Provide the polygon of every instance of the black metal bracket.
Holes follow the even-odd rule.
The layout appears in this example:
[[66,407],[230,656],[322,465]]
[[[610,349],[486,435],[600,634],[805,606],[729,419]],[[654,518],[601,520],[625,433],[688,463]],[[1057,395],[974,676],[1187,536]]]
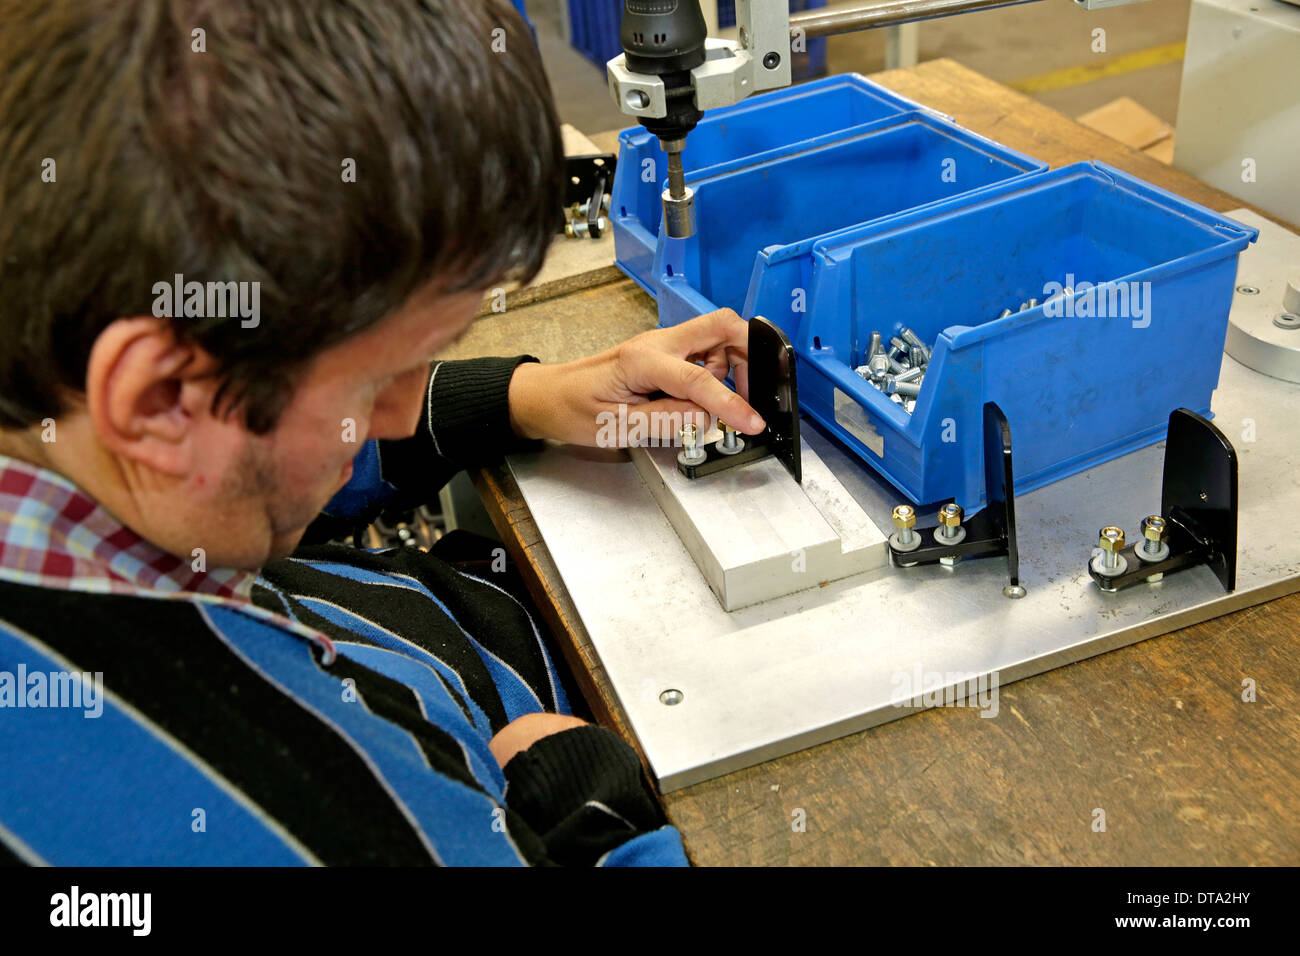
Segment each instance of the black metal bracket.
[[1005,415],[996,403],[989,402],[984,405],[984,460],[987,507],[962,523],[966,536],[956,544],[945,543],[936,533],[931,535],[933,543],[923,543],[911,550],[900,549],[891,535],[889,546],[894,562],[903,567],[940,563],[943,559],[992,557],[1006,555],[1009,583],[1003,591],[1010,597],[1023,597],[1024,589],[1020,586],[1014,500],[1013,455],[1010,429]]
[[700,462],[688,464],[678,460],[678,470],[688,478],[699,478],[772,455],[781,462],[797,483],[802,481],[801,452],[795,350],[782,330],[767,319],[755,317],[749,321],[748,346],[748,367],[749,403],[763,418],[767,426],[762,434],[738,436],[745,442],[745,449],[730,455],[718,450],[719,441],[703,446],[705,456]]
[[1167,523],[1168,556],[1161,561],[1145,561],[1137,554],[1144,544],[1142,538],[1120,552],[1128,568],[1118,575],[1102,575],[1089,561],[1088,573],[1103,591],[1114,592],[1204,563],[1212,569],[1227,593],[1235,590],[1237,551],[1238,487],[1238,460],[1234,448],[1222,432],[1204,417],[1186,409],[1177,409],[1170,414],[1162,481],[1161,512]]
[[618,158],[613,153],[566,157],[566,187],[564,201],[565,214],[561,218],[558,231],[563,233],[568,220],[567,210],[584,202],[588,204],[586,219],[588,237],[595,239],[603,235],[598,224],[603,210],[604,196],[612,191]]

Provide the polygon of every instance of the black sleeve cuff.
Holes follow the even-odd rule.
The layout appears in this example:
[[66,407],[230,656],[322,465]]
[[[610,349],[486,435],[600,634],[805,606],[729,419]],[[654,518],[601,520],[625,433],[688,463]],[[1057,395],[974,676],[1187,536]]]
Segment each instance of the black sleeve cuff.
[[508,397],[510,381],[519,364],[539,361],[534,356],[521,355],[510,358],[488,358],[439,362],[433,368],[427,393],[424,426],[432,440],[434,451],[445,460],[461,467],[492,462],[511,452],[538,448],[541,443],[525,440],[516,435],[511,427]]
[[566,865],[592,865],[607,852],[637,836],[660,828],[666,821],[657,799],[647,786],[637,754],[613,732],[597,726],[582,726],[545,737],[511,759],[503,769],[507,781],[506,804],[543,837],[550,860]]
[[537,362],[535,357],[523,355],[510,358],[486,358],[438,362],[433,366],[426,390],[425,403],[416,433],[409,439],[379,441],[382,478],[399,492],[393,504],[405,507],[430,501],[452,476],[463,469],[495,463],[509,453],[540,450],[545,443],[519,438],[510,426],[509,385],[516,368],[525,362]]

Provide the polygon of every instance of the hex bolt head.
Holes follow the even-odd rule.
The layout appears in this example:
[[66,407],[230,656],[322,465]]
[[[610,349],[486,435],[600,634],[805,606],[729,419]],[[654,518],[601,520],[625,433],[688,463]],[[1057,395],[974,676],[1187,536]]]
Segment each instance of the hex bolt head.
[[949,503],[940,508],[938,514],[938,520],[941,527],[945,529],[945,537],[951,537],[954,530],[960,527],[965,513],[959,504]]
[[916,511],[911,505],[902,504],[897,506],[893,510],[892,517],[896,532],[890,539],[895,548],[899,550],[913,550],[920,545],[921,541],[920,537],[914,530],[916,523]]
[[1126,541],[1123,529],[1113,526],[1108,526],[1101,529],[1099,533],[1099,546],[1103,552],[1103,566],[1108,570],[1115,570],[1119,565],[1118,558],[1119,554],[1125,547]]
[[697,464],[705,459],[707,455],[703,448],[698,447],[698,430],[696,424],[687,422],[683,425],[680,432],[683,447],[683,451],[678,454],[678,462],[684,465]]
[[1156,550],[1163,543],[1167,536],[1167,525],[1165,519],[1158,515],[1152,515],[1144,519],[1142,523],[1143,536],[1147,543],[1155,545],[1150,550]]
[[[1149,563],[1156,563],[1164,560],[1170,556],[1170,549],[1166,542],[1168,534],[1168,523],[1162,515],[1152,515],[1145,518],[1142,523],[1143,543],[1142,549],[1134,549],[1140,559]],[[1159,580],[1162,576],[1158,574],[1147,579],[1150,581]]]

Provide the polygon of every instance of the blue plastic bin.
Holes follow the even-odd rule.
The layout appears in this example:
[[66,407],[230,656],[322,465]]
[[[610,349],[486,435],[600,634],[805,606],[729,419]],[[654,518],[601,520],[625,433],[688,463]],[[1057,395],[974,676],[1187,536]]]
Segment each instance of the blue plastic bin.
[[1046,169],[1046,165],[928,113],[914,112],[870,123],[825,145],[758,161],[747,159],[719,165],[686,178],[695,190],[697,233],[683,241],[660,236],[655,264],[659,287],[657,298],[660,324],[667,327],[722,306],[743,310],[759,251],[775,246],[807,245],[828,234]]
[[623,52],[619,38],[623,4],[617,0],[568,0],[571,44],[579,52],[603,71],[608,61]]
[[[1017,493],[1029,491],[1164,438],[1169,412],[1182,406],[1208,416],[1221,361],[1239,254],[1258,232],[1100,163],[1079,163],[843,233],[795,251],[777,250],[759,257],[745,315],[761,314],[783,326],[796,346],[801,406],[918,505],[954,499],[969,512],[984,506],[982,408],[995,400],[1008,417],[1013,439]],[[910,415],[857,375],[873,329],[889,337],[906,325],[935,347],[914,411]],[[1075,288],[1074,294],[1046,305],[1050,282]],[[1045,303],[1002,319],[1000,313],[1032,298]],[[806,312],[792,310],[795,288],[807,288]]]
[[[865,124],[925,108],[858,75],[847,74],[751,97],[734,106],[708,112],[688,138],[682,159],[688,178],[717,165],[767,155],[779,155],[821,144],[859,131]],[[617,264],[652,296],[658,293],[654,277],[654,257],[662,217],[661,194],[666,185],[666,158],[656,137],[640,126],[621,132],[619,160],[611,202]]]

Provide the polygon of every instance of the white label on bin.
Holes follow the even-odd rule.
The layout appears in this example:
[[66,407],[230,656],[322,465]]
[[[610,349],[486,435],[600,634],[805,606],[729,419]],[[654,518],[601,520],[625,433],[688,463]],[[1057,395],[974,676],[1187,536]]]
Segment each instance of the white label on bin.
[[884,457],[884,439],[882,434],[874,427],[863,408],[856,399],[836,388],[834,392],[834,413],[836,422],[859,440],[871,451],[879,457]]

